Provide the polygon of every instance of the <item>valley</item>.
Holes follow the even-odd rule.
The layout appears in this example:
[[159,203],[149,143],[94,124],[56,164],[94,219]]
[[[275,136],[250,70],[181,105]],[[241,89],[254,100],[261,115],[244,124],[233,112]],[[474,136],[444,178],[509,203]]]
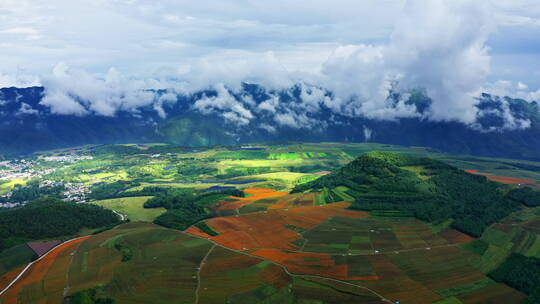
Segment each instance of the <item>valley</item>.
[[[205,148],[188,148],[158,143],[150,144],[87,146],[42,152],[6,160],[6,168],[0,170],[3,208],[0,214],[39,207],[39,199],[62,200],[77,206],[96,204],[123,216],[112,223],[104,223],[65,234],[49,235],[36,239],[68,241],[34,263],[17,281],[13,279],[34,259],[25,246],[31,239],[17,235],[4,238],[0,259],[0,289],[13,284],[0,295],[0,303],[217,303],[518,303],[533,300],[534,291],[521,289],[500,267],[513,255],[540,259],[540,208],[533,199],[540,181],[540,163],[531,161],[452,155],[427,148],[394,146],[381,144],[313,143],[253,144],[242,146],[217,146]],[[65,188],[78,184],[85,189],[83,197],[74,199]],[[453,211],[441,215],[429,206],[444,210],[450,206]],[[479,216],[472,226],[469,216]],[[12,165],[21,163],[31,164],[19,168]]]

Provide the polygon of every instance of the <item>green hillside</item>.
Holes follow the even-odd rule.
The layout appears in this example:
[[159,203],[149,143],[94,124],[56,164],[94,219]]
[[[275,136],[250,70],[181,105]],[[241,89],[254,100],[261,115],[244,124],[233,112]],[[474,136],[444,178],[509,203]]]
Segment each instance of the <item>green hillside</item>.
[[296,186],[292,192],[321,191],[326,202],[331,202],[354,199],[352,209],[376,211],[399,211],[399,216],[413,216],[429,222],[440,223],[450,220],[452,227],[475,237],[480,236],[487,227],[506,216],[518,208],[518,203],[506,198],[504,194],[504,187],[489,181],[483,176],[472,175],[442,162],[426,158],[419,158],[397,153],[373,151],[366,153],[334,173],[322,177],[314,181]]
[[178,117],[172,118],[162,123],[159,127],[157,133],[164,138],[166,138],[168,142],[185,146],[207,146],[219,144],[231,144],[235,143],[234,138],[223,128],[215,128],[223,123],[209,117],[204,117],[201,115],[191,114]]

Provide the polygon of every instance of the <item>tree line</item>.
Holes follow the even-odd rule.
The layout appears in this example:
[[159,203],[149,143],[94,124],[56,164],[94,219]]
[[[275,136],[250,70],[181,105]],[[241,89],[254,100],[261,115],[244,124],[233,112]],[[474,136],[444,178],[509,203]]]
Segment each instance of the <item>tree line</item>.
[[162,207],[168,210],[155,219],[153,223],[175,229],[184,230],[190,226],[200,221],[213,216],[212,212],[209,208],[216,202],[230,196],[242,197],[245,195],[243,191],[236,189],[225,189],[218,191],[206,191],[189,188],[171,189],[160,193],[153,198],[144,203],[144,208],[155,208]]
[[513,253],[499,267],[489,274],[489,276],[498,282],[502,282],[529,295],[528,299],[525,302],[525,304],[535,304],[540,303],[540,259],[533,257],[527,257],[519,254]]
[[50,186],[40,187],[40,183],[39,180],[31,180],[24,186],[20,184],[15,185],[9,198],[5,197],[0,197],[0,203],[4,203],[8,202],[15,203],[20,203],[34,200],[41,197],[48,197],[61,198],[62,194],[65,190],[65,186],[63,185]]
[[77,234],[81,229],[86,228],[92,229],[109,225],[120,222],[119,218],[111,211],[96,205],[88,204],[77,204],[65,202],[52,198],[43,198],[30,203],[24,207],[4,210],[0,212],[0,250],[5,249],[24,241],[61,237]]

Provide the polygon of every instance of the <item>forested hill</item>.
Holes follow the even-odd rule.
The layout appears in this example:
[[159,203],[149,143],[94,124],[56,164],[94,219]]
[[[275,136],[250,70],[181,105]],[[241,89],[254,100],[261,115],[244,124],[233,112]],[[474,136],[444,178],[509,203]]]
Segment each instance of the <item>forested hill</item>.
[[[406,103],[417,112],[418,116],[393,120],[380,120],[359,116],[353,116],[331,109],[325,100],[332,97],[332,92],[323,89],[300,84],[275,91],[255,84],[244,84],[238,89],[211,89],[185,94],[163,91],[150,91],[155,95],[154,103],[142,105],[136,108],[120,108],[111,116],[93,112],[90,101],[72,93],[74,100],[78,100],[85,113],[80,115],[56,112],[43,102],[47,92],[44,87],[18,88],[0,88],[0,154],[15,154],[88,144],[167,142],[184,146],[228,145],[237,143],[288,141],[315,142],[327,141],[340,142],[363,142],[367,141],[399,145],[432,147],[449,153],[540,160],[540,116],[537,103],[505,97],[501,98],[485,94],[478,97],[478,114],[474,123],[469,125],[454,121],[434,121],[426,119],[433,101],[420,92],[413,92]],[[506,128],[506,117],[509,115],[531,123],[528,128]],[[161,102],[166,95],[168,102]]]
[[45,198],[36,200],[21,208],[0,210],[0,252],[5,249],[26,241],[69,236],[76,235],[81,229],[86,228],[90,229],[104,227],[120,223],[119,217],[110,210],[91,204],[76,204],[69,202],[65,202],[52,198]]
[[339,170],[316,180],[296,187],[292,192],[319,191],[325,195],[327,201],[339,201],[349,197],[355,198],[352,209],[398,211],[402,215],[414,216],[424,221],[439,223],[451,221],[451,226],[470,235],[477,237],[490,225],[506,216],[518,208],[519,203],[507,197],[509,189],[504,186],[489,181],[483,176],[472,175],[444,163],[426,158],[418,158],[396,153],[375,151],[366,153]]

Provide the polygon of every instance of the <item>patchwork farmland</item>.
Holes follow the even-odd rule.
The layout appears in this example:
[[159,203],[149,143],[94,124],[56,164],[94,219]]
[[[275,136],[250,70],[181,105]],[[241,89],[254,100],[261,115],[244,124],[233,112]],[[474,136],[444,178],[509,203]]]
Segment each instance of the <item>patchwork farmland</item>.
[[[206,224],[219,234],[211,237],[195,227],[188,229],[188,233],[209,239],[223,246],[253,255],[283,266],[292,274],[334,279],[371,290],[385,299],[405,303],[428,303],[450,301],[457,303],[479,303],[483,301],[494,301],[499,298],[524,299],[525,295],[488,278],[475,262],[479,257],[462,247],[475,239],[450,228],[439,228],[411,218],[401,219],[390,217],[372,216],[364,212],[347,210],[348,203],[336,203],[320,206],[312,199],[309,206],[286,206],[274,207],[284,201],[294,200],[294,195],[285,195],[274,200],[262,199],[265,203],[251,202],[267,208],[251,213],[207,220]],[[490,290],[497,290],[491,296],[483,293]]]
[[[476,266],[481,257],[464,248],[473,240],[448,227],[435,233],[433,227],[418,220],[383,218],[363,212],[347,210],[348,203],[336,203],[318,207],[312,202],[313,206],[299,206],[207,220],[207,224],[220,234],[212,237],[194,227],[187,230],[188,234],[145,223],[126,224],[59,249],[47,259],[30,270],[29,275],[21,280],[2,297],[2,303],[38,302],[42,299],[61,299],[63,294],[71,294],[105,284],[106,293],[120,303],[133,303],[158,297],[162,303],[177,303],[179,295],[188,304],[198,299],[199,303],[264,301],[310,300],[310,290],[330,303],[355,303],[361,299],[364,303],[382,303],[386,300],[404,303],[431,303],[437,301],[458,301],[462,303],[477,303],[497,298],[519,299],[526,297],[517,291],[491,280]],[[118,243],[131,251],[131,259],[122,263],[122,253],[118,248]],[[287,199],[286,194],[276,200]]]
[[[521,207],[509,216],[488,227],[481,237],[475,238],[451,228],[452,221],[430,223],[417,219],[409,213],[387,210],[362,211],[350,209],[354,199],[349,188],[342,186],[311,192],[290,193],[293,188],[331,174],[362,153],[377,148],[442,159],[464,170],[476,170],[494,181],[508,183],[513,190],[522,182],[535,188],[540,176],[531,163],[453,156],[428,150],[371,144],[319,144],[261,146],[260,150],[242,151],[226,148],[204,149],[154,157],[153,146],[122,156],[107,154],[59,169],[57,175],[95,188],[92,202],[126,216],[132,221],[103,231],[90,230],[80,234],[93,234],[59,247],[31,266],[0,298],[0,303],[56,303],[93,294],[101,300],[114,299],[114,303],[369,303],[520,303],[528,295],[492,279],[489,274],[515,252],[528,257],[540,257],[540,212],[538,207]],[[205,199],[197,201],[204,213],[200,220],[183,231],[165,228],[150,222],[172,210],[164,207],[145,208],[145,203],[160,195],[161,191],[196,193]],[[5,288],[15,279],[26,265],[36,258],[36,253],[24,244],[0,253],[0,287]],[[425,168],[410,166],[404,169],[426,179]],[[219,191],[234,189],[243,191],[244,197],[232,196]],[[530,166],[531,170],[518,170],[519,166]]]

